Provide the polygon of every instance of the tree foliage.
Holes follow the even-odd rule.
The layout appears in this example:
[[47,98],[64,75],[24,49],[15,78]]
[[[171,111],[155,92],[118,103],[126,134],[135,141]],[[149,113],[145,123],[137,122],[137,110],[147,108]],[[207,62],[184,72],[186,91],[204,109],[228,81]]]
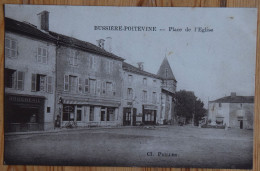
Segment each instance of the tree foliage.
[[198,125],[200,120],[206,115],[206,110],[204,107],[204,103],[199,99],[195,96],[194,92],[191,91],[181,90],[177,92],[176,93],[176,112],[177,116],[181,117],[186,119],[186,123],[189,123],[193,117],[194,114],[194,121],[196,125]]

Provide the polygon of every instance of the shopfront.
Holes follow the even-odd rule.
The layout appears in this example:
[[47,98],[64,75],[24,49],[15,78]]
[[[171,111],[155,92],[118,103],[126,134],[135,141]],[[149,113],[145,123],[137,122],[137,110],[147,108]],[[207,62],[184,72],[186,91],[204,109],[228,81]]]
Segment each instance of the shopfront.
[[157,106],[153,105],[143,105],[143,117],[142,119],[144,124],[147,125],[156,125],[157,110]]
[[67,123],[71,121],[76,122],[76,123],[78,127],[93,126],[103,126],[116,125],[118,120],[118,108],[119,104],[111,104],[113,103],[103,104],[103,105],[99,102],[81,101],[82,100],[75,101],[77,100],[69,100],[65,99],[63,104],[62,107],[62,122],[61,126],[65,126],[66,124]]
[[32,131],[36,131],[43,130],[44,128],[44,102],[45,98],[43,97],[34,96],[6,94],[5,97],[5,131],[7,132]]
[[[135,127],[136,123],[136,113],[137,109],[135,108],[133,108],[133,109],[129,107],[125,107],[124,109],[123,107],[123,124],[124,126],[128,126],[131,125],[131,120],[133,119],[133,124]],[[131,110],[133,110],[133,116],[132,118],[131,112],[132,114]]]

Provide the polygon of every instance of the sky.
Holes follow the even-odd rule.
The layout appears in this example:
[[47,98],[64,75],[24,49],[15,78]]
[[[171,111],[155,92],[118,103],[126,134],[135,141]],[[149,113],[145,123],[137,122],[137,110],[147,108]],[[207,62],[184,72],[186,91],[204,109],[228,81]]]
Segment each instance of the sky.
[[[26,21],[37,26],[38,20],[37,14],[44,10],[50,11],[50,22],[49,29],[52,31],[77,38],[97,45],[96,40],[111,37],[112,39],[111,43],[112,53],[124,58],[126,62],[134,65],[138,62],[144,62],[144,70],[156,74],[164,58],[167,57],[177,81],[177,90],[182,90],[193,91],[197,97],[204,101],[206,109],[208,100],[213,100],[230,95],[231,92],[236,92],[237,95],[254,96],[255,81],[257,18],[257,10],[254,8],[191,8],[157,7],[105,7],[61,6],[18,5],[5,5],[5,16],[21,21]],[[94,30],[94,26],[141,26],[156,27],[157,31],[118,31]],[[199,27],[213,29],[213,32],[194,32],[195,27]],[[172,28],[182,28],[182,32],[169,31],[170,26]],[[190,33],[185,31],[187,27],[191,29]],[[160,29],[165,29],[165,31],[160,31]]]

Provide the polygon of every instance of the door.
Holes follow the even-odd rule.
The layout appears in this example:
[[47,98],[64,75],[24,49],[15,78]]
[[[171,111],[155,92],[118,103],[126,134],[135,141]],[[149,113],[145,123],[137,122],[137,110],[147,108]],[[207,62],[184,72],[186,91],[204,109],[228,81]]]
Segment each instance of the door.
[[243,129],[243,120],[240,120],[240,129]]
[[123,111],[123,124],[124,126],[131,125],[131,108],[124,108]]

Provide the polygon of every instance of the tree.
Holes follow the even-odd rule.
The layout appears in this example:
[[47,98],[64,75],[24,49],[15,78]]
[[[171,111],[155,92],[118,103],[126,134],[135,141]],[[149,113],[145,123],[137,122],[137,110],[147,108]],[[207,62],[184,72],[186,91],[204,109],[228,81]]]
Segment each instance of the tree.
[[198,125],[200,120],[204,117],[206,113],[206,109],[204,107],[204,103],[199,99],[195,96],[194,92],[191,91],[181,90],[177,92],[176,93],[176,112],[177,116],[182,117],[180,118],[185,118],[186,122],[186,123],[190,123],[190,122],[193,118],[194,120],[195,125]]

